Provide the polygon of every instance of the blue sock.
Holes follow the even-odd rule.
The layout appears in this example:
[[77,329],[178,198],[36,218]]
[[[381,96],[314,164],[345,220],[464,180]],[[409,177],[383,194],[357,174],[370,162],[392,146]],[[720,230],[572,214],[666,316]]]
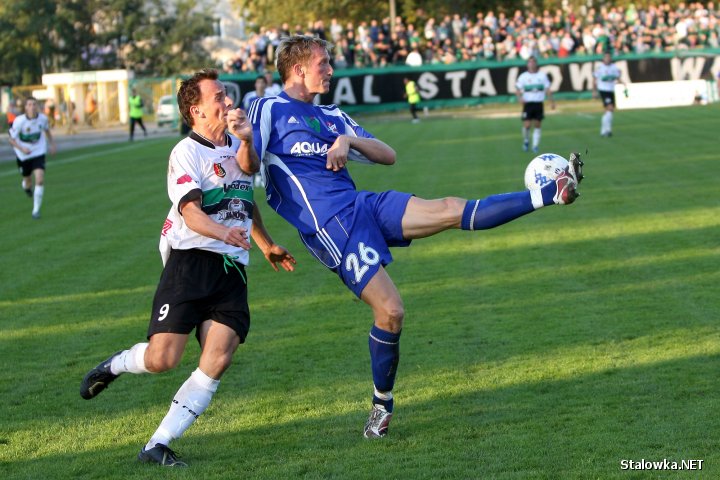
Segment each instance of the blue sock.
[[494,228],[517,218],[535,210],[529,190],[521,192],[517,192],[493,195],[481,200],[469,200],[466,205],[462,216],[461,227],[464,230],[478,230]]
[[557,185],[555,181],[550,181],[547,185],[543,186],[540,190],[542,195],[543,205],[546,206],[553,205],[554,201],[553,199],[557,192]]
[[[400,333],[395,334],[381,329],[374,325],[370,331],[369,340],[369,345],[371,360],[371,365],[375,389],[381,392],[388,393],[392,391],[394,384],[399,358],[399,345]],[[379,404],[383,405],[388,412],[392,412],[393,406],[393,400],[391,395],[389,399],[382,399],[373,394],[373,403]]]

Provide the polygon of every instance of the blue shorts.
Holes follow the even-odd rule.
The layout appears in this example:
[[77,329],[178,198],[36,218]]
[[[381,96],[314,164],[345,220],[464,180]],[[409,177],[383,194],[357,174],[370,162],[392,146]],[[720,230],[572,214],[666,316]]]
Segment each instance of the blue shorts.
[[362,191],[358,193],[354,205],[341,211],[314,234],[299,234],[309,252],[329,269],[336,273],[349,289],[359,297],[367,284],[380,268],[392,262],[392,256],[388,247],[407,246],[411,243],[402,236],[402,220],[411,194],[394,191],[379,193]]

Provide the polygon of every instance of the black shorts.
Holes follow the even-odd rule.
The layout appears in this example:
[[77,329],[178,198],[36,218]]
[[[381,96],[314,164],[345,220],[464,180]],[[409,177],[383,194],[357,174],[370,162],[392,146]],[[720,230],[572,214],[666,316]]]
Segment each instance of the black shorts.
[[542,121],[544,118],[544,107],[543,102],[526,102],[523,107],[522,117],[521,118],[523,121],[532,120]]
[[31,158],[22,161],[16,158],[17,165],[20,172],[23,177],[27,177],[31,175],[34,170],[39,169],[45,170],[45,154],[40,156]]
[[[250,327],[250,316],[247,299],[247,289],[245,269],[243,265],[236,263],[238,268],[226,264],[223,255],[199,249],[172,250],[163,271],[155,294],[147,337],[149,338],[156,333],[169,333],[188,334],[206,320],[213,320],[231,328],[240,336],[240,343],[244,342]],[[196,338],[199,333],[196,329]]]
[[601,99],[604,106],[612,105],[614,106],[616,105],[615,100],[615,93],[613,92],[602,91],[598,91],[600,98]]

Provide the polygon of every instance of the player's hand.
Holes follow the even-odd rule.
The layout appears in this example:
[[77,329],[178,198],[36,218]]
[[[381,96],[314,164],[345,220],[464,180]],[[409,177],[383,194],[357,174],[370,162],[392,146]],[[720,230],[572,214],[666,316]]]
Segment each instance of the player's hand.
[[57,149],[56,150],[56,146],[54,143],[50,145],[49,149],[49,153],[50,155],[54,155],[56,153]]
[[242,248],[246,250],[250,250],[250,244],[248,240],[248,236],[247,229],[242,227],[229,227],[223,239],[224,243],[234,246]]
[[263,254],[275,271],[279,271],[277,264],[279,263],[283,269],[290,272],[294,270],[294,266],[296,261],[292,255],[282,246],[275,244]]
[[238,108],[228,111],[227,120],[227,125],[228,131],[242,141],[251,142],[253,138],[252,130],[252,126],[243,110]]
[[597,99],[599,95],[598,92],[599,91],[594,90],[592,93],[592,97],[593,99]]
[[344,135],[339,135],[327,153],[326,162],[326,169],[336,172],[344,168],[348,160],[348,155],[350,147],[349,138]]

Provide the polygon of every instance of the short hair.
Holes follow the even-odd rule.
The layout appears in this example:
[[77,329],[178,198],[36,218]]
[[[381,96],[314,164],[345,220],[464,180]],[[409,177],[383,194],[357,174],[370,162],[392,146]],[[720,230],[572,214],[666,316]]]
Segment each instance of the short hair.
[[293,35],[283,39],[279,45],[276,53],[277,61],[277,67],[282,83],[286,82],[290,75],[293,65],[298,64],[306,64],[311,60],[313,47],[320,47],[330,53],[332,48],[332,44],[320,38],[308,35]]
[[177,94],[177,100],[179,111],[185,122],[188,126],[193,127],[194,121],[190,113],[190,107],[199,104],[201,98],[201,94],[199,86],[200,81],[208,79],[211,80],[218,80],[218,71],[214,69],[204,69],[197,72],[187,79],[182,81]]

